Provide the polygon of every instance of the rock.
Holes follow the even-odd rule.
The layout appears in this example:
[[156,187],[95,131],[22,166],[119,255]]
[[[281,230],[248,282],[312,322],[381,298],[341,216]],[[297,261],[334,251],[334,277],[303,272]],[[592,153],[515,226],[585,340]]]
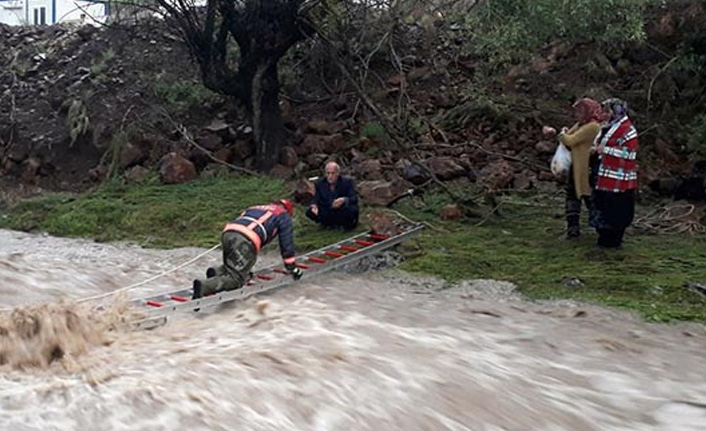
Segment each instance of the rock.
[[128,141],[124,143],[120,149],[119,162],[119,168],[122,170],[143,162],[146,158],[146,157],[141,148],[134,144]]
[[341,266],[341,270],[347,273],[358,274],[366,273],[375,270],[398,266],[405,258],[398,252],[390,250],[385,250],[373,255],[366,256],[352,263]]
[[328,135],[323,135],[309,134],[304,137],[304,141],[296,148],[297,154],[301,156],[316,153],[322,153],[331,154],[335,153],[343,147],[344,142],[344,138],[342,134]]
[[227,148],[222,148],[216,151],[214,155],[215,158],[225,163],[227,163],[232,164],[234,159],[234,150],[231,148],[225,147]]
[[200,174],[200,178],[206,178],[223,177],[227,176],[230,172],[230,168],[224,165],[216,163],[210,163],[204,167]]
[[221,137],[214,133],[206,131],[202,131],[195,138],[195,142],[200,146],[209,151],[213,151],[218,149],[222,147],[223,143]]
[[294,175],[297,177],[301,177],[307,172],[308,168],[308,167],[305,163],[300,161],[297,164],[294,168]]
[[233,151],[233,159],[242,162],[255,154],[255,150],[254,145],[249,141],[240,139],[235,141],[231,147]]
[[357,164],[355,168],[356,175],[360,178],[368,180],[380,180],[384,179],[381,164],[379,160],[369,159],[371,160],[365,160]]
[[315,193],[315,183],[303,179],[296,182],[293,194],[295,202],[302,204],[307,206],[311,204]]
[[440,93],[430,95],[430,100],[433,105],[437,108],[447,109],[456,106],[454,99],[441,93]]
[[306,158],[306,163],[314,169],[319,169],[323,170],[325,162],[329,159],[329,155],[322,153],[315,153],[309,154]]
[[330,122],[328,126],[329,133],[332,134],[336,134],[343,133],[347,130],[349,129],[348,123],[345,121],[336,121],[334,122]]
[[292,178],[294,174],[293,168],[285,166],[281,164],[277,164],[270,169],[269,174],[274,177],[279,179],[286,180]]
[[432,75],[429,67],[417,67],[407,72],[407,78],[410,82],[425,81],[429,79]]
[[452,157],[434,157],[428,160],[427,164],[429,168],[439,179],[448,180],[463,176],[466,172],[464,168],[456,162]]
[[542,140],[544,141],[540,141],[535,145],[535,149],[541,154],[552,154],[556,151],[557,143],[552,141]]
[[27,146],[21,145],[15,145],[10,147],[9,151],[6,156],[9,159],[15,162],[22,162],[27,158],[29,154]]
[[541,172],[540,170],[538,177],[540,181],[550,181],[554,180],[554,177],[552,173],[548,171],[542,170]]
[[366,153],[362,152],[355,148],[351,148],[350,153],[351,163],[354,164],[361,163],[369,158]]
[[217,118],[212,121],[208,126],[204,127],[204,130],[210,132],[218,134],[224,133],[228,133],[228,129],[230,128],[230,125],[221,119]]
[[440,218],[443,220],[460,220],[463,216],[463,212],[459,206],[455,204],[450,204],[443,207],[440,212]]
[[89,178],[92,182],[103,182],[107,178],[108,172],[108,168],[103,165],[98,165],[93,168],[89,170],[88,174]]
[[147,178],[149,174],[149,170],[144,167],[140,165],[135,165],[126,171],[124,174],[125,179],[129,182],[132,183],[140,182]]
[[374,180],[372,181],[363,181],[359,183],[357,188],[363,202],[367,204],[380,205],[385,205],[392,200],[395,196],[393,192],[393,183],[389,181]]
[[404,179],[415,185],[420,185],[426,182],[430,179],[429,175],[418,163],[408,162],[404,167],[402,173]]
[[333,103],[334,108],[338,111],[345,110],[348,106],[347,98],[345,94],[342,94],[335,98],[335,99]]
[[287,146],[282,149],[280,157],[280,163],[286,167],[295,168],[299,162],[299,158],[296,151],[293,147]]
[[329,127],[329,123],[324,120],[311,120],[305,125],[305,130],[310,133],[322,135],[326,135],[331,134]]
[[511,164],[503,159],[489,164],[481,170],[479,180],[486,186],[492,190],[507,189],[514,179],[514,170]]
[[528,170],[524,170],[516,175],[513,184],[515,189],[520,190],[527,190],[531,189],[533,185],[536,181],[536,176]]
[[27,158],[22,164],[22,171],[20,177],[23,182],[30,184],[36,184],[39,171],[41,167],[41,163],[36,159],[32,158]]
[[390,236],[398,235],[402,230],[401,225],[401,221],[398,217],[393,217],[390,213],[379,210],[374,210],[367,214],[367,224],[371,232],[376,234]]
[[380,146],[378,141],[367,137],[361,137],[356,144],[356,150],[364,153],[368,152],[374,148],[378,148]]
[[395,74],[395,75],[390,76],[387,81],[387,84],[393,87],[400,87],[404,80],[404,76],[403,76],[399,74]]
[[160,163],[159,172],[161,181],[165,184],[175,184],[188,182],[196,178],[197,174],[194,164],[190,161],[174,152],[172,152],[163,157]]
[[281,99],[279,103],[280,111],[281,115],[284,120],[287,120],[291,118],[292,114],[292,107],[291,103],[287,100],[285,99]]
[[666,38],[673,36],[676,31],[676,21],[674,16],[672,13],[668,13],[662,16],[657,25],[655,30],[657,35],[661,37]]

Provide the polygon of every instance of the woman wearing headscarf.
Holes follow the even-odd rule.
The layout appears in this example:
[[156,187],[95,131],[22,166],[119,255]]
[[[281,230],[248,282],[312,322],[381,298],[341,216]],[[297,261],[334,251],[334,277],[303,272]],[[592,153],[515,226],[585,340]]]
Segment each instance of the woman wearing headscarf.
[[[607,119],[601,104],[591,98],[584,98],[575,102],[573,106],[576,123],[570,128],[564,127],[557,139],[571,151],[572,161],[571,173],[566,184],[566,193],[565,208],[567,224],[567,238],[575,238],[580,236],[580,223],[581,203],[584,202],[589,212],[589,218],[593,216],[592,191],[591,182],[589,178],[590,170],[589,164],[591,149],[601,129],[601,123]],[[545,128],[545,132],[550,134],[555,131],[550,128]]]
[[633,222],[637,181],[637,163],[636,158],[638,143],[638,136],[637,131],[628,116],[628,106],[625,101],[615,98],[610,98],[601,103],[603,107],[610,117],[598,142],[597,152],[600,158],[600,162],[594,196],[594,202],[597,212],[598,247],[616,249],[621,247],[625,230]]

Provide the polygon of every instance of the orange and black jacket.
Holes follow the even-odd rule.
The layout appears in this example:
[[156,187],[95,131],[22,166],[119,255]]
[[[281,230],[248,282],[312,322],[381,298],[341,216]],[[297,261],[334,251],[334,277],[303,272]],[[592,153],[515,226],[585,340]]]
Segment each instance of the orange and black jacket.
[[277,236],[279,236],[279,241],[280,251],[285,264],[289,266],[295,263],[295,256],[292,219],[288,212],[280,204],[273,204],[254,206],[248,208],[237,218],[230,222],[225,226],[224,231],[234,231],[239,232],[249,239],[254,245],[256,253],[260,252],[261,247],[265,246]]

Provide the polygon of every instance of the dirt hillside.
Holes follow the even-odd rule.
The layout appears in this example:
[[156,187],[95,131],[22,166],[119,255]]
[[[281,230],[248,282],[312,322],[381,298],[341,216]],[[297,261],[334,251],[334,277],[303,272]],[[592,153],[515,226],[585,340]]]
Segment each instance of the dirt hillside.
[[[408,159],[423,159],[442,180],[479,181],[493,189],[556,188],[556,183],[547,168],[556,143],[544,140],[539,132],[541,124],[564,125],[571,123],[569,104],[578,97],[622,97],[630,102],[634,119],[642,135],[640,143],[642,189],[674,194],[684,178],[703,177],[697,155],[686,150],[683,143],[686,124],[698,114],[706,96],[706,80],[699,71],[676,67],[671,52],[706,55],[706,9],[701,2],[679,2],[650,11],[647,42],[608,49],[591,45],[571,46],[553,43],[534,55],[532,60],[493,80],[485,92],[503,102],[488,105],[462,95],[475,78],[477,59],[461,56],[452,45],[423,52],[423,43],[409,49],[417,53],[403,75],[384,69],[375,71],[380,77],[380,88],[370,88],[371,94],[380,105],[393,104],[404,87],[415,109],[431,126],[431,132],[416,135],[414,158],[388,145],[375,129],[375,118],[363,111],[355,94],[348,91],[335,92],[312,76],[293,84],[283,79],[282,107],[289,133],[288,146],[271,175],[292,180],[317,171],[324,159],[336,156],[363,185],[362,192],[380,204],[400,190],[425,180]],[[137,179],[151,170],[167,171],[166,164],[178,173],[170,182],[188,180],[214,167],[213,159],[248,168],[254,166],[250,129],[236,108],[201,86],[197,69],[179,38],[161,21],[145,21],[139,24],[104,27],[0,27],[0,71],[0,180],[5,191],[82,190],[115,174]],[[195,141],[186,140],[181,130],[187,130]],[[703,187],[697,187],[696,198],[703,198]]]

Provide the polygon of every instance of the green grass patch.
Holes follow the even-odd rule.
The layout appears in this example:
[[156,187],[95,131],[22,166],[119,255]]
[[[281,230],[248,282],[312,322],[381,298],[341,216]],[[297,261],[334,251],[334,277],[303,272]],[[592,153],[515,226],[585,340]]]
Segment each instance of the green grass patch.
[[[563,202],[562,198],[540,195],[522,198],[502,197],[499,215],[483,219],[468,219],[462,222],[440,222],[437,210],[447,202],[442,193],[427,193],[423,199],[408,200],[395,208],[410,218],[431,223],[444,231],[428,230],[403,246],[402,252],[414,251],[403,265],[405,270],[439,276],[451,282],[475,278],[499,279],[514,282],[529,299],[570,299],[636,310],[649,321],[688,320],[706,322],[706,297],[684,287],[688,283],[706,284],[706,241],[699,237],[686,235],[651,235],[628,230],[624,250],[611,252],[599,251],[595,245],[596,235],[586,227],[580,240],[564,241]],[[266,202],[288,195],[288,191],[282,182],[273,179],[240,176],[211,178],[180,185],[161,185],[154,179],[142,184],[126,185],[115,182],[105,184],[88,193],[74,196],[52,195],[22,202],[6,210],[0,219],[0,227],[21,230],[36,230],[59,236],[92,238],[98,241],[127,240],[149,247],[210,246],[217,244],[223,224],[237,215],[247,206]],[[320,229],[304,217],[304,208],[298,207],[295,219],[295,240],[299,253],[341,240],[352,234]],[[569,286],[566,279],[580,279],[582,284],[576,287]],[[638,210],[645,214],[648,208]]]
[[[464,279],[483,278],[506,280],[516,283],[523,294],[532,299],[569,299],[632,309],[651,321],[689,320],[706,322],[706,297],[686,288],[686,283],[700,283],[706,285],[706,242],[702,237],[686,235],[651,235],[628,229],[623,250],[614,251],[599,250],[596,245],[597,235],[585,226],[585,213],[583,234],[580,239],[568,241],[564,239],[563,200],[544,196],[525,199],[504,198],[499,217],[490,218],[479,226],[479,220],[470,220],[466,224],[431,222],[449,233],[427,231],[419,240],[419,246],[425,253],[404,263],[403,268],[411,271],[438,275],[451,282]],[[410,216],[431,221],[434,217],[429,210],[409,206],[405,212]],[[579,279],[583,284],[575,288],[570,286],[569,279]],[[647,208],[638,210],[645,214]]]
[[[209,247],[218,243],[221,229],[225,223],[238,215],[247,206],[265,203],[285,196],[289,193],[281,181],[265,178],[223,176],[177,185],[162,185],[155,178],[143,184],[124,185],[118,182],[105,183],[93,191],[79,195],[50,195],[22,202],[8,210],[0,220],[0,227],[28,231],[41,231],[58,236],[91,238],[100,242],[125,240],[134,242],[143,246],[161,248],[188,246]],[[340,240],[343,235],[339,232],[320,229],[308,221],[304,215],[304,208],[299,207],[294,221],[296,240],[300,249],[306,250]]]

